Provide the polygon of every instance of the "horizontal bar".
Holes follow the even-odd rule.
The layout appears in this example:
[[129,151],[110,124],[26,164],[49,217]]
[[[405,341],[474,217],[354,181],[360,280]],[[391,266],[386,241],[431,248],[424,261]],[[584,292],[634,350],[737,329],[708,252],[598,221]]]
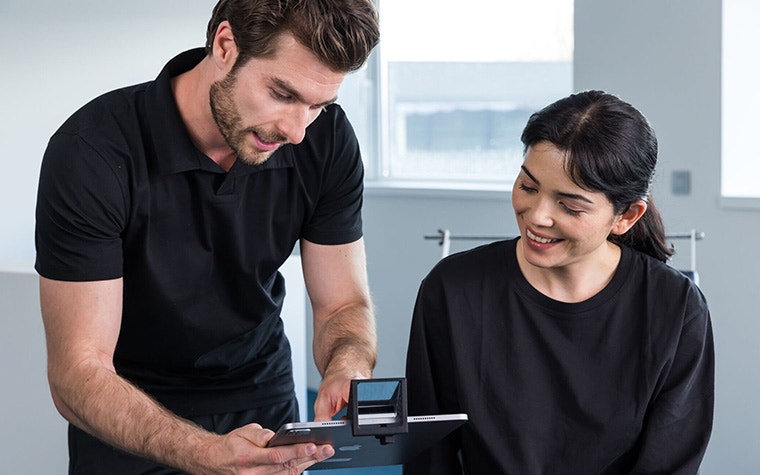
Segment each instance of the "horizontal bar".
[[[492,241],[510,239],[517,236],[494,236],[462,235],[449,235],[448,239],[453,240],[465,240],[488,241]],[[677,239],[692,239],[692,234],[692,233],[675,233],[671,234],[666,234],[666,239],[674,240]],[[444,231],[440,231],[438,235],[428,235],[424,236],[424,240],[442,240],[444,236]],[[694,232],[693,237],[696,240],[701,240],[705,238],[705,232]]]

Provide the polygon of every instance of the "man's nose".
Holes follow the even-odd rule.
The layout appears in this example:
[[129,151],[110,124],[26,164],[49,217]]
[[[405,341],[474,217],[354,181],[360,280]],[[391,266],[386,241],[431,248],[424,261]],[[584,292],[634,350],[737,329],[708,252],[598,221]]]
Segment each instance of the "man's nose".
[[289,143],[297,144],[304,140],[306,128],[311,124],[318,114],[320,110],[314,110],[308,107],[300,106],[289,110],[286,116],[282,119],[278,125],[281,134],[285,136]]

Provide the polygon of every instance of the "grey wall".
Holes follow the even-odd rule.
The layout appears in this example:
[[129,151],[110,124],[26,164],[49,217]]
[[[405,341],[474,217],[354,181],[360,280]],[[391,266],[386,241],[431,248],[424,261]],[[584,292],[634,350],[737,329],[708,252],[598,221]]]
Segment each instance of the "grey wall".
[[[720,145],[720,0],[576,0],[575,89],[600,88],[617,93],[643,110],[657,129],[661,145],[661,166],[654,192],[670,232],[697,228],[707,235],[698,245],[698,266],[702,288],[711,304],[717,351],[717,401],[714,433],[702,474],[760,474],[760,404],[755,401],[760,385],[755,368],[760,360],[757,278],[760,257],[753,240],[760,234],[760,211],[729,210],[719,207]],[[67,3],[40,1],[0,2],[0,38],[7,47],[0,54],[5,67],[0,79],[3,91],[0,119],[0,169],[0,212],[4,222],[0,230],[0,262],[31,262],[34,195],[40,156],[50,132],[74,109],[99,91],[155,76],[166,58],[178,50],[200,44],[211,1],[136,1],[117,14],[130,21],[115,22],[102,2],[82,0]],[[376,376],[402,375],[410,315],[419,282],[439,257],[439,246],[422,238],[443,226],[458,234],[504,235],[516,232],[507,193],[392,192],[368,189],[364,213],[369,272],[378,314],[380,352]],[[4,337],[1,346],[0,371],[4,380],[17,383],[16,396],[39,405],[37,433],[57,437],[62,421],[52,410],[44,383],[44,360],[41,331],[34,305],[21,311],[12,306],[17,291],[1,282],[3,297],[0,318]],[[32,444],[23,434],[4,431],[0,436],[0,460],[60,458],[60,454]],[[668,184],[673,170],[689,170],[692,174],[692,196],[672,196]],[[7,390],[2,400],[4,423],[15,410]],[[123,56],[144,68],[123,68],[112,58]],[[138,19],[127,10],[156,12],[154,20]],[[453,251],[476,243],[454,243]],[[101,9],[84,16],[85,7]],[[62,473],[53,469],[35,473]]]
[[36,274],[28,271],[8,271],[0,269],[0,371],[2,386],[0,395],[0,474],[63,474],[67,465],[66,440],[66,424],[53,407],[46,378],[45,345],[39,307],[39,295]]

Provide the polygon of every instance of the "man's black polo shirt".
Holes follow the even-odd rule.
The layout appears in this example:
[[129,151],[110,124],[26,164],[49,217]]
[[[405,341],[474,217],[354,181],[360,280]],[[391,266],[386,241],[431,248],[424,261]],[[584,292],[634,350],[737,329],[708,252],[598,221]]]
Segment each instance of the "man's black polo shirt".
[[117,371],[181,415],[233,412],[291,398],[293,391],[289,348],[279,316],[285,292],[279,269],[301,237],[319,244],[344,244],[360,239],[363,169],[356,137],[340,106],[330,105],[308,129],[302,144],[282,146],[264,165],[250,166],[238,161],[227,173],[194,147],[181,120],[171,91],[170,78],[194,67],[205,55],[201,49],[185,52],[169,62],[156,80],[104,94],[76,112],[51,138],[42,163],[37,204],[36,269],[45,278],[70,281],[92,281],[124,277],[124,299],[122,325],[114,359]]

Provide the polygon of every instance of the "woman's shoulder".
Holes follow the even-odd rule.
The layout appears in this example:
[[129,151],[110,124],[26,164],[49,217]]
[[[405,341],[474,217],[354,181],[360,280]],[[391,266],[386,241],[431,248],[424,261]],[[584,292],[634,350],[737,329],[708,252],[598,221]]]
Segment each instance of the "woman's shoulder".
[[502,273],[509,268],[510,256],[514,256],[515,245],[513,240],[494,242],[451,254],[441,259],[431,270],[429,276],[434,276],[447,280],[469,280],[475,275],[481,276],[493,272]]
[[694,278],[689,274],[677,269],[669,264],[644,253],[627,247],[623,247],[623,261],[628,263],[631,268],[629,272],[639,272],[643,273],[649,278],[662,282],[668,282],[672,284],[690,285],[694,282]]
[[624,257],[627,253],[628,271],[627,269],[628,280],[634,279],[644,286],[649,294],[662,296],[662,298],[670,302],[676,302],[681,305],[685,305],[706,311],[707,305],[706,300],[696,280],[696,273],[691,274],[678,269],[667,263],[663,262],[643,253],[625,247]]

